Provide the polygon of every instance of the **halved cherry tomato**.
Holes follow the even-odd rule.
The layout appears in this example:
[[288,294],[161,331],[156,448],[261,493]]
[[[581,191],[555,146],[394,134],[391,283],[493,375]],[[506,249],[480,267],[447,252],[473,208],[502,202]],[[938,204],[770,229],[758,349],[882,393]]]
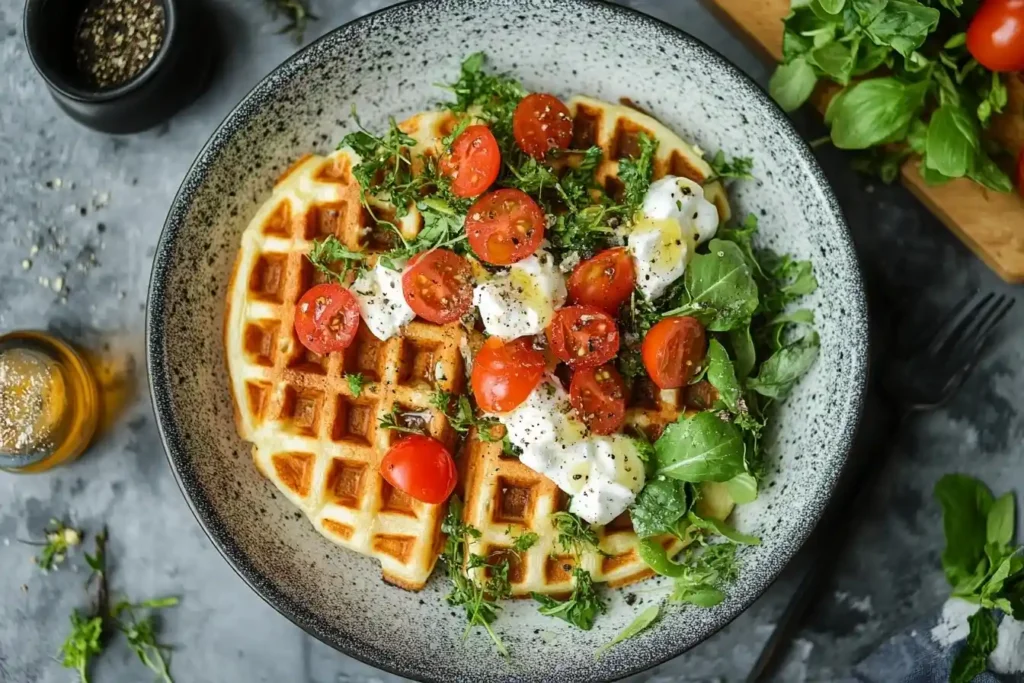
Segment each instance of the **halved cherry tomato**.
[[1017,180],[1018,190],[1022,196],[1024,193],[1024,148],[1022,148],[1019,154],[1017,166]]
[[473,290],[471,266],[466,260],[448,249],[436,249],[413,256],[402,278],[402,287],[405,300],[417,315],[434,324],[445,324],[458,320],[472,305]]
[[297,301],[295,313],[294,328],[301,343],[312,352],[322,355],[347,348],[353,340],[357,331],[360,319],[360,310],[357,300],[348,290],[336,283],[324,283],[311,288]]
[[1024,0],[985,0],[974,16],[967,31],[967,47],[972,56],[981,64],[992,71],[1007,72],[1024,70]]
[[613,248],[601,252],[594,257],[579,264],[573,271],[568,281],[568,291],[572,302],[597,307],[614,315],[622,304],[627,301],[635,288],[636,278],[633,260],[626,248]]
[[542,352],[534,348],[530,338],[520,338],[506,343],[495,337],[489,337],[475,357],[471,377],[472,390],[478,406],[486,412],[501,413],[513,410],[525,400],[541,381],[545,368],[545,360]]
[[611,434],[619,429],[625,421],[626,399],[626,387],[621,375],[612,365],[608,364],[595,368],[586,368],[578,370],[573,375],[570,386],[570,402],[593,433],[601,435]]
[[543,161],[551,149],[567,149],[571,143],[573,126],[571,115],[566,105],[553,95],[540,93],[534,93],[523,98],[514,111],[512,124],[514,137],[521,150],[530,156]]
[[392,446],[380,463],[379,471],[382,477],[395,488],[424,503],[433,504],[443,503],[450,496],[456,485],[458,477],[455,464],[449,451],[442,443],[428,436],[414,434],[406,436]]
[[533,199],[518,189],[505,188],[491,192],[478,199],[468,210],[465,225],[469,243],[474,252],[483,260],[494,265],[509,265],[528,257],[536,251],[544,237],[546,219],[543,211]]
[[641,352],[643,363],[653,382],[661,389],[675,389],[686,385],[696,372],[706,353],[706,337],[704,327],[693,317],[671,317],[660,321],[649,330],[642,343]]
[[486,125],[473,125],[466,128],[455,140],[452,144],[450,153],[444,155],[440,163],[441,171],[451,179],[452,192],[458,197],[467,198],[479,195],[488,189],[498,176],[501,165],[501,155],[497,140]]
[[616,356],[620,345],[619,333],[614,319],[597,307],[576,305],[566,307],[557,311],[547,331],[550,347],[555,356],[575,369],[598,366],[611,360]]

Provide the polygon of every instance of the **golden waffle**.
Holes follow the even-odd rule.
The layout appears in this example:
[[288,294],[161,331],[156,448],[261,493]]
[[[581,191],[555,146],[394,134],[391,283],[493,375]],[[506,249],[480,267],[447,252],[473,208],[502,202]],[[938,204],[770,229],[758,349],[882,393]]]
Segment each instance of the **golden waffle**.
[[[442,413],[430,407],[430,394],[436,390],[462,392],[465,374],[459,348],[464,330],[458,325],[438,326],[416,320],[400,336],[381,343],[362,324],[353,344],[343,352],[320,356],[304,349],[293,330],[295,301],[310,287],[321,280],[306,257],[314,239],[334,235],[351,249],[374,252],[389,244],[360,203],[359,187],[350,170],[358,160],[347,148],[325,157],[305,156],[283,175],[244,233],[231,284],[225,326],[225,346],[240,436],[253,444],[253,456],[258,469],[307,515],[319,532],[337,544],[380,559],[385,580],[409,589],[422,589],[434,566],[442,539],[440,527],[446,507],[424,504],[389,486],[378,473],[379,462],[399,434],[378,428],[378,421],[397,405],[402,414],[426,423],[429,433],[452,449],[456,436]],[[401,126],[420,141],[446,133],[450,115],[424,113]],[[399,223],[406,238],[415,237],[422,220],[414,210]],[[360,372],[368,381],[359,396],[353,394],[343,374]]]
[[[605,158],[596,170],[596,181],[614,197],[620,197],[622,185],[617,176],[619,159],[635,156],[639,153],[638,136],[643,132],[659,141],[655,156],[653,174],[654,180],[669,175],[681,176],[702,184],[715,174],[698,150],[651,116],[629,106],[612,104],[584,96],[576,96],[569,100],[568,106],[574,118],[572,149],[586,149],[594,145],[601,146]],[[715,181],[704,186],[705,197],[718,207],[720,223],[725,223],[732,215],[725,189],[721,182]]]

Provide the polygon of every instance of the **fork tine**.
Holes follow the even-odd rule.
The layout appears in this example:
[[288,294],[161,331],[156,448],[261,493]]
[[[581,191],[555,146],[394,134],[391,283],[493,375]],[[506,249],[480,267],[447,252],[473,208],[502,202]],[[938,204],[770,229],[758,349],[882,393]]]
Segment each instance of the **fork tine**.
[[971,331],[964,335],[959,354],[956,348],[950,348],[950,362],[956,363],[963,362],[969,362],[980,356],[983,347],[1002,321],[1014,306],[1016,301],[1002,294],[997,300],[995,306],[988,311],[978,322]]
[[[962,297],[955,305],[943,312],[936,323],[928,326],[926,330],[922,333],[914,335],[916,338],[903,345],[903,352],[908,353],[916,353],[923,352],[932,342],[935,338],[939,337],[944,328],[953,324],[967,309],[969,303],[978,296],[978,290],[971,290]],[[900,330],[911,330],[913,325],[900,325]]]
[[956,346],[961,342],[968,327],[972,326],[979,316],[983,315],[995,295],[990,292],[977,301],[967,310],[950,322],[930,343],[925,353],[937,359],[941,358],[944,354],[948,355],[948,351]]

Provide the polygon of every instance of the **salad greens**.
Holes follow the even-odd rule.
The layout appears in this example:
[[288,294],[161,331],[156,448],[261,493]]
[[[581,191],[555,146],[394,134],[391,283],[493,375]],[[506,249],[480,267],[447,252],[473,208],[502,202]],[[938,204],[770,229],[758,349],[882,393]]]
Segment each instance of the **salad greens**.
[[797,109],[811,96],[820,80],[843,86],[827,107],[825,119],[831,130],[831,140],[840,149],[871,150],[858,164],[858,169],[879,174],[887,183],[895,179],[903,162],[913,153],[921,156],[921,172],[928,183],[937,184],[965,176],[991,189],[1008,193],[1013,183],[990,156],[995,152],[981,135],[995,113],[1004,111],[1009,93],[999,75],[984,68],[967,52],[965,34],[969,18],[961,12],[963,0],[794,0],[784,26],[783,60],[770,81],[770,94],[787,112]]
[[935,495],[942,506],[946,548],[942,555],[943,570],[953,590],[953,596],[979,605],[981,609],[969,619],[970,633],[965,646],[955,659],[950,676],[950,683],[967,683],[986,669],[988,658],[997,645],[996,622],[993,611],[999,611],[1016,619],[1024,619],[1024,546],[1014,545],[1016,509],[1013,493],[1008,493],[996,499],[986,485],[974,478],[959,474],[948,474],[935,485]]

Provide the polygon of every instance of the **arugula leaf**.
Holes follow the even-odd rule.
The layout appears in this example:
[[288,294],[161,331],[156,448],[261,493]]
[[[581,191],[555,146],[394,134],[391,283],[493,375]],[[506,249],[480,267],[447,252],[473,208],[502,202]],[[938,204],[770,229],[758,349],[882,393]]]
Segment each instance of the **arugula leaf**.
[[595,659],[599,658],[612,647],[628,639],[635,637],[655,623],[660,615],[662,605],[658,604],[650,607],[639,613],[635,619],[621,631],[609,642],[599,648],[595,653]]
[[707,371],[707,379],[716,389],[721,400],[729,411],[735,414],[746,412],[746,406],[743,400],[742,390],[738,380],[731,360],[723,345],[717,339],[710,339],[708,347],[706,363]]
[[817,333],[811,332],[795,342],[778,350],[761,365],[757,376],[749,379],[747,383],[748,388],[766,397],[778,400],[786,397],[800,377],[807,373],[818,356],[820,342]]
[[618,178],[623,184],[623,203],[626,208],[626,215],[632,217],[639,209],[643,202],[651,183],[653,172],[653,159],[658,146],[658,140],[644,133],[639,133],[637,140],[640,151],[637,157],[620,159],[618,169]]
[[675,422],[667,426],[663,434],[655,443],[656,473],[683,481],[693,482],[714,481],[724,482],[745,471],[744,461],[745,447],[742,432],[733,424],[722,420],[712,412],[701,412],[692,417],[682,416]]
[[578,567],[573,570],[574,584],[573,591],[568,599],[561,601],[539,593],[531,593],[532,598],[541,604],[539,610],[542,615],[557,617],[583,630],[592,630],[597,615],[607,612],[606,605],[597,593],[590,573]]
[[630,516],[635,533],[641,538],[647,538],[664,534],[679,534],[678,523],[683,519],[693,503],[693,495],[684,482],[660,476],[649,480],[638,495],[634,503],[630,508]]
[[911,123],[919,114],[923,106],[928,89],[928,82],[905,83],[894,77],[882,77],[860,81],[850,86],[830,103],[827,115],[832,127],[831,132],[832,141],[839,149],[863,149],[884,143],[896,141],[906,137]]
[[967,638],[967,642],[954,661],[950,672],[949,683],[969,683],[979,674],[987,670],[988,657],[995,649],[998,643],[997,623],[989,610],[982,609],[971,616],[968,620],[970,631]]
[[729,331],[728,337],[735,359],[734,368],[738,379],[745,379],[753,370],[756,364],[756,353],[749,325]]
[[785,112],[791,112],[800,108],[812,94],[817,83],[818,79],[813,68],[805,57],[799,57],[786,64],[780,65],[773,74],[769,83],[769,91],[771,96]]
[[971,579],[979,565],[985,558],[985,541],[988,516],[994,502],[992,494],[984,484],[974,478],[957,474],[950,474],[942,477],[935,487],[934,494],[942,506],[946,548],[942,556],[943,569],[950,584],[955,587]]
[[728,331],[747,325],[751,316],[758,307],[758,288],[743,254],[738,245],[733,242],[714,238],[709,244],[709,254],[695,254],[685,273],[684,280],[689,301],[680,309],[665,314],[670,315],[682,313],[697,314],[708,319],[705,327],[710,331]]
[[366,383],[365,377],[360,373],[345,373],[344,378],[345,379],[349,389],[355,398],[359,398]]

